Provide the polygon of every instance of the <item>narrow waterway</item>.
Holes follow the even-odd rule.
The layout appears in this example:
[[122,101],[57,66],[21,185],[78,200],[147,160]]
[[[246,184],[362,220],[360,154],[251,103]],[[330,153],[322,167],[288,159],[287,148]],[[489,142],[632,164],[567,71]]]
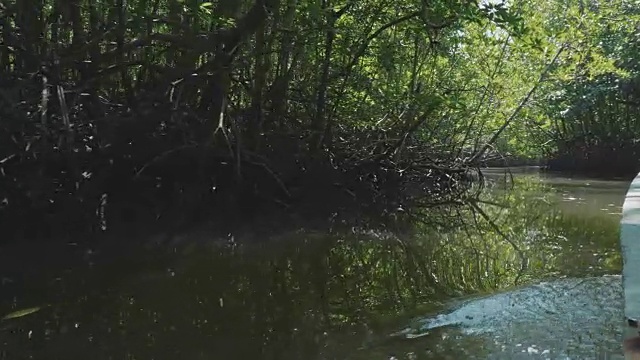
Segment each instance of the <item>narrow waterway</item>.
[[[505,193],[512,195],[518,192],[518,183],[541,184],[541,188],[531,187],[524,192],[521,204],[531,211],[519,220],[525,223],[539,216],[541,221],[529,229],[530,240],[517,242],[525,253],[527,268],[523,273],[531,275],[522,285],[505,286],[502,290],[468,298],[451,300],[443,310],[415,319],[410,326],[395,334],[412,347],[397,354],[396,359],[460,358],[469,359],[622,359],[620,345],[623,335],[623,290],[620,276],[621,262],[619,253],[618,232],[622,204],[629,182],[571,178],[551,175],[542,175],[530,170],[521,169],[513,174],[516,185]],[[495,170],[486,172],[495,183],[494,194],[512,185],[513,181],[505,181],[504,173]],[[545,210],[541,215],[539,206]]]
[[[255,231],[230,235],[225,247],[200,239],[172,251],[144,250],[106,261],[72,241],[63,251],[36,246],[0,248],[0,327],[0,359],[457,359],[621,359],[623,308],[620,253],[618,238],[621,207],[629,182],[569,178],[516,169],[511,177],[500,170],[487,170],[488,184],[477,210],[451,211],[427,216],[401,232],[361,229],[328,232],[301,229],[244,244],[242,237],[267,237]],[[448,215],[462,220],[462,226],[452,231],[441,223]]]

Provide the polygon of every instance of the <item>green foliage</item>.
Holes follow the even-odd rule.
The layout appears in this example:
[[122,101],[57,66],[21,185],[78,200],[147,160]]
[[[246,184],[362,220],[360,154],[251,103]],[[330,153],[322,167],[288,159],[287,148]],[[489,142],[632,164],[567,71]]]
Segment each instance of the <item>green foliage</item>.
[[[638,36],[635,24],[640,16],[630,1],[490,1],[480,4],[470,1],[223,0],[202,2],[193,0],[77,0],[15,1],[6,2],[1,21],[3,44],[0,48],[0,167],[0,212],[13,207],[39,210],[39,217],[81,204],[80,218],[94,213],[103,194],[118,191],[110,187],[118,177],[121,188],[147,187],[149,198],[183,198],[181,189],[198,187],[203,194],[192,198],[204,200],[220,167],[227,169],[224,177],[242,178],[247,189],[276,189],[261,198],[275,198],[280,203],[293,202],[291,188],[306,188],[305,176],[317,179],[310,167],[336,170],[325,181],[347,187],[363,178],[341,179],[366,167],[374,179],[378,173],[395,174],[396,179],[436,183],[425,169],[454,172],[503,155],[531,160],[554,153],[575,155],[583,145],[593,150],[587,160],[611,158],[610,145],[624,142],[628,160],[635,157],[638,130],[636,91]],[[177,163],[198,163],[198,181],[169,179],[163,171]],[[220,191],[247,193],[243,190],[214,186]],[[31,191],[22,184],[42,179]],[[207,162],[198,150],[217,160]],[[62,205],[67,194],[74,206]],[[230,185],[236,180],[216,180]]]
[[[632,173],[636,170],[637,162],[626,160],[635,156],[635,146],[630,139],[638,136],[636,109],[638,104],[635,100],[635,84],[638,73],[632,64],[637,56],[637,23],[640,14],[629,1],[588,2],[542,2],[532,1],[522,7],[529,30],[526,41],[526,45],[549,54],[549,49],[564,43],[567,48],[540,91],[539,101],[532,102],[528,115],[529,121],[524,121],[512,128],[509,137],[515,140],[505,143],[506,148],[519,153],[560,156],[558,168],[571,168],[567,161],[582,167],[601,167],[603,171],[614,173],[621,170]],[[620,158],[620,163],[612,164],[607,158]],[[534,52],[529,52],[524,54],[529,62]],[[612,154],[607,148],[615,149]]]
[[[202,2],[191,0],[74,0],[6,1],[1,23],[4,46],[0,48],[0,96],[1,211],[18,214],[13,208],[26,210],[19,218],[47,218],[63,209],[79,208],[75,224],[90,221],[103,196],[140,203],[162,198],[168,202],[143,211],[158,219],[165,215],[159,209],[175,208],[175,202],[185,203],[185,188],[200,190],[193,198],[211,204],[226,203],[211,192],[212,187],[236,200],[251,190],[280,204],[297,202],[301,197],[289,189],[304,189],[323,172],[326,184],[339,184],[347,190],[364,178],[387,179],[388,188],[403,189],[402,181],[433,182],[441,175],[423,170],[436,167],[439,172],[459,172],[475,164],[465,163],[461,150],[491,129],[469,119],[470,113],[488,97],[480,96],[482,81],[471,88],[465,83],[484,70],[472,65],[473,58],[486,56],[478,46],[493,41],[484,31],[521,33],[522,18],[504,5],[493,4],[481,7],[469,1],[415,1],[223,0]],[[198,168],[188,175],[175,166],[189,163]],[[35,178],[41,179],[35,190],[26,190],[23,184]],[[380,193],[385,187],[378,183],[366,186]],[[242,186],[221,186],[217,183],[233,184],[241,179]],[[360,168],[369,168],[367,178],[358,173]],[[135,201],[123,188],[140,195]],[[180,180],[166,172],[186,174]],[[469,35],[479,43],[465,43]],[[51,219],[56,226],[65,227],[61,222]],[[342,178],[350,173],[355,179]]]

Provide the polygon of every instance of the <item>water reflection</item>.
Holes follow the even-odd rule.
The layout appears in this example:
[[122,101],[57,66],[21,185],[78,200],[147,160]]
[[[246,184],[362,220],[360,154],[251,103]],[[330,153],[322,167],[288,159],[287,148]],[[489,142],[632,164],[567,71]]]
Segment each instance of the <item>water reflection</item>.
[[[1,313],[47,303],[52,305],[30,315],[0,322],[0,358],[129,359],[369,359],[457,359],[516,358],[517,354],[550,358],[590,353],[611,355],[619,352],[621,339],[614,325],[622,312],[619,278],[601,276],[620,273],[621,261],[618,243],[618,218],[604,211],[574,212],[561,205],[557,195],[568,189],[548,185],[535,177],[518,177],[508,192],[496,185],[477,205],[491,222],[471,209],[451,211],[462,220],[460,228],[452,232],[434,227],[430,221],[418,222],[402,235],[361,229],[336,233],[301,231],[281,234],[268,243],[248,246],[219,246],[203,241],[171,251],[130,252],[127,256],[91,267],[78,265],[60,274],[52,273],[40,283],[26,283],[19,279],[0,297]],[[528,286],[509,294],[522,313],[495,313],[474,325],[477,330],[486,325],[500,331],[468,331],[455,322],[432,328],[429,334],[412,340],[390,335],[415,319],[425,319],[450,307],[450,300],[488,294]],[[569,276],[549,288],[532,285],[544,279],[551,280]],[[619,198],[612,193],[607,203],[621,202],[624,190]],[[590,187],[585,188],[583,198],[591,199]],[[436,214],[424,213],[423,219]]]

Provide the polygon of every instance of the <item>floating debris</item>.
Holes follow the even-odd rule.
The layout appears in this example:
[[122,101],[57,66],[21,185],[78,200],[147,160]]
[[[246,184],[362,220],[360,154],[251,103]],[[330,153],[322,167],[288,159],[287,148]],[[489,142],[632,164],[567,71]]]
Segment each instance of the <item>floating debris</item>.
[[10,313],[1,318],[0,320],[7,320],[19,318],[35,313],[46,307],[48,305],[44,305],[42,306],[37,306],[19,310]]

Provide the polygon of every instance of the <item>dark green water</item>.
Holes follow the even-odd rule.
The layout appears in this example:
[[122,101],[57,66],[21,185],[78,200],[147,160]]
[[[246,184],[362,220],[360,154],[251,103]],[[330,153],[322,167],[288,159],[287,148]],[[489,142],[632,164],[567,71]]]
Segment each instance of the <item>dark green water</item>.
[[243,236],[260,238],[264,234],[232,235],[226,246],[215,246],[200,234],[196,245],[181,246],[173,251],[133,251],[108,261],[76,244],[60,248],[33,245],[0,248],[0,316],[35,307],[42,307],[30,314],[0,321],[0,359],[519,359],[621,359],[622,319],[621,259],[618,240],[620,209],[629,182],[603,181],[547,176],[524,172],[516,174],[514,184],[496,171],[490,171],[491,184],[480,207],[495,225],[468,211],[460,213],[467,226],[451,232],[418,222],[401,235],[364,229],[335,233],[301,230],[277,235],[258,245],[243,245]]

